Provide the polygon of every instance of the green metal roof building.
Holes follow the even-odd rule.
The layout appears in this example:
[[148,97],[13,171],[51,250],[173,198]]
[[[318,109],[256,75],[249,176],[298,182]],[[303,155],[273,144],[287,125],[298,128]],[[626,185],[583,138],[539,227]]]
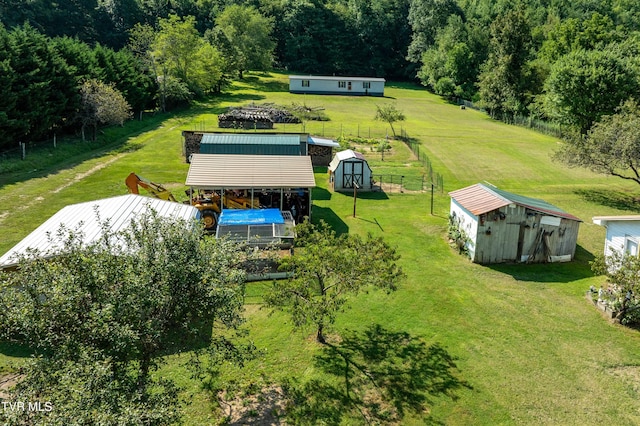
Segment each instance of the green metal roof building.
[[307,145],[306,141],[301,141],[300,135],[240,134],[204,134],[200,143],[200,154],[255,155],[285,155],[294,156],[307,155]]

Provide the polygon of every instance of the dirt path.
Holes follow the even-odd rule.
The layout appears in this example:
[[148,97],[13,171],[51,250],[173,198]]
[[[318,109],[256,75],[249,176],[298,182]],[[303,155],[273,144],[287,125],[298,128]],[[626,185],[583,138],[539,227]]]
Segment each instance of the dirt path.
[[10,396],[5,392],[13,387],[20,379],[22,377],[18,374],[9,374],[0,376],[0,400],[6,399]]
[[[115,162],[124,156],[126,154],[118,154],[107,160],[96,165],[90,169],[81,173],[77,173],[72,178],[67,180],[65,183],[51,191],[51,194],[56,194],[73,185],[81,181],[87,177],[108,166]],[[33,208],[36,205],[44,201],[46,197],[40,196],[39,197],[31,198],[17,209],[21,211]],[[0,224],[9,216],[9,212],[0,213]]]
[[89,176],[113,163],[118,160],[124,156],[124,154],[119,154],[106,161],[98,164],[85,172],[79,173],[72,179],[61,186],[53,190],[52,193],[58,193],[63,190],[67,188]]

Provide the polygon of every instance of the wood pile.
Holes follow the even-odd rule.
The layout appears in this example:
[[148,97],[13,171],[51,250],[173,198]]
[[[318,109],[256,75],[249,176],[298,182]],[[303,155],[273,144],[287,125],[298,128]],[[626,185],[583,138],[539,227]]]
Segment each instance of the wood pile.
[[199,153],[200,149],[200,144],[203,137],[203,133],[199,132],[189,131],[183,131],[184,143],[185,158],[188,164],[189,163],[191,154]]
[[246,106],[229,108],[228,112],[218,115],[218,127],[225,128],[262,129],[272,129],[274,123],[300,123],[299,119],[285,108],[279,107],[273,104],[264,104],[260,105],[252,104]]

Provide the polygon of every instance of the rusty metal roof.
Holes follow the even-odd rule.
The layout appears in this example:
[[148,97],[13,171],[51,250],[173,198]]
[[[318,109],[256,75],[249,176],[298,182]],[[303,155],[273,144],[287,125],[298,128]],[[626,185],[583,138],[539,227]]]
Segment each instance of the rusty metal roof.
[[206,154],[193,154],[185,185],[195,188],[208,189],[228,188],[233,189],[269,188],[308,188],[315,187],[315,180],[310,156],[266,155],[228,155]]
[[459,203],[463,207],[474,215],[479,215],[512,204],[523,206],[535,211],[554,216],[565,218],[572,220],[581,221],[580,219],[551,204],[539,199],[533,198],[511,193],[494,187],[490,187],[483,184],[476,184],[449,193],[449,195]]
[[463,207],[474,215],[478,215],[492,211],[511,204],[511,201],[498,195],[481,184],[476,184],[471,186],[454,191],[449,193],[450,197],[454,199]]

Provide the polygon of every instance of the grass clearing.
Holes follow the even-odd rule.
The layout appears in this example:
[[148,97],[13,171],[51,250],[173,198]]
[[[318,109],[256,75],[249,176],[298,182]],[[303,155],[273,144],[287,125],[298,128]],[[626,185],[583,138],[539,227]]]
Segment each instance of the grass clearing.
[[[341,232],[380,235],[397,248],[408,279],[391,296],[375,290],[352,299],[351,307],[339,316],[334,331],[340,335],[349,329],[359,333],[378,323],[391,332],[404,332],[439,346],[456,359],[459,377],[470,385],[455,391],[455,399],[435,393],[429,400],[430,412],[408,416],[403,424],[424,424],[424,418],[449,425],[540,424],[545,425],[640,424],[638,367],[640,363],[640,335],[636,331],[608,323],[583,295],[592,283],[598,287],[602,278],[592,276],[587,262],[603,248],[604,229],[590,223],[593,215],[624,214],[636,209],[636,185],[577,169],[569,169],[550,160],[558,140],[528,130],[496,122],[475,110],[462,110],[412,85],[389,86],[385,98],[295,95],[286,92],[286,75],[265,76],[251,75],[225,96],[166,117],[96,156],[87,153],[59,167],[45,166],[34,176],[0,176],[0,253],[7,250],[64,205],[127,193],[123,180],[132,171],[169,187],[180,199],[188,166],[182,158],[181,130],[216,130],[216,115],[227,107],[249,102],[300,103],[324,108],[331,121],[324,123],[304,122],[305,130],[334,137],[368,131],[379,137],[387,132],[384,123],[373,120],[376,104],[393,101],[408,119],[400,124],[410,137],[419,140],[431,159],[434,169],[444,176],[445,194],[435,196],[435,216],[429,215],[430,198],[427,192],[360,194],[354,219],[352,195],[329,192],[326,169],[317,169],[313,216],[325,219]],[[568,264],[479,266],[469,262],[449,249],[445,236],[449,199],[445,192],[485,180],[511,192],[544,199],[582,218],[576,261]],[[226,367],[221,378],[238,390],[278,383],[293,376],[303,381],[314,379],[340,384],[318,366],[315,357],[321,350],[304,332],[292,332],[287,316],[262,309],[260,303],[266,283],[249,283],[246,308],[248,336],[264,353],[242,369]],[[220,417],[210,396],[182,365],[188,354],[171,356],[158,373],[173,378],[186,389],[185,398],[194,401],[186,407],[188,425],[213,424]],[[405,145],[395,142],[389,156],[364,151],[375,174],[401,174],[419,177],[422,171]],[[0,345],[0,367],[21,359],[25,351]],[[299,131],[302,126],[288,125],[276,130]],[[359,424],[359,418],[346,417],[344,423]]]

